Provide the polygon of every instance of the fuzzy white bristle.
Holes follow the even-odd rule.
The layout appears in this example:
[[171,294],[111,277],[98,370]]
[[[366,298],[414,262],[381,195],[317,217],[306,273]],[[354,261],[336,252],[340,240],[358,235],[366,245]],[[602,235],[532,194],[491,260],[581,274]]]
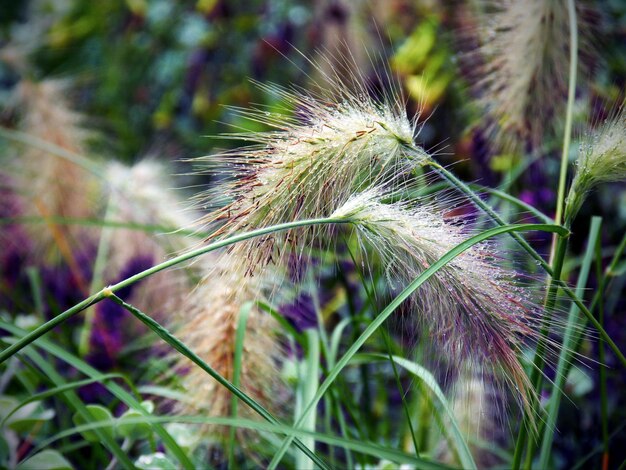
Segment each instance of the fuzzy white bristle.
[[[526,340],[536,341],[540,331],[541,309],[536,305],[532,292],[519,283],[522,275],[503,266],[494,244],[482,241],[455,258],[421,286],[412,296],[413,304],[418,311],[417,320],[430,335],[436,348],[454,365],[469,364],[489,371],[516,396],[521,405],[526,406],[532,389],[520,362],[519,355]],[[332,215],[348,219],[355,225],[359,237],[380,254],[391,286],[406,286],[449,251],[469,238],[462,219],[448,217],[445,203],[413,206],[406,202],[383,204],[380,200],[384,195],[384,190],[376,188],[356,196]]]
[[554,98],[565,93],[569,45],[569,22],[566,3],[560,0],[531,0],[525,1],[508,0],[501,2],[485,1],[482,8],[488,12],[482,14],[478,34],[481,45],[479,51],[481,64],[477,69],[476,87],[480,96],[479,104],[486,113],[488,135],[492,138],[497,148],[502,151],[516,150],[526,141],[538,145],[553,116],[561,109],[561,100]]
[[[409,121],[400,105],[374,101],[364,93],[351,94],[344,91],[338,103],[319,97],[287,91],[276,87],[268,87],[269,91],[280,94],[296,111],[298,118],[261,111],[245,111],[250,119],[261,121],[274,128],[274,131],[240,135],[239,137],[257,144],[211,157],[207,160],[217,165],[216,174],[228,167],[235,177],[208,194],[207,200],[224,200],[225,195],[231,200],[205,218],[205,222],[226,221],[217,234],[251,230],[296,220],[327,217],[353,194],[373,183],[398,179],[419,163],[421,153],[413,153],[412,161],[406,158],[405,150],[413,145],[414,124]],[[282,247],[289,236],[274,235],[263,240],[262,247],[256,242],[242,244],[234,249],[247,256],[253,264],[264,264],[275,255],[276,246]],[[307,246],[320,228],[301,229],[297,236],[301,246]],[[423,152],[423,160],[429,157]]]

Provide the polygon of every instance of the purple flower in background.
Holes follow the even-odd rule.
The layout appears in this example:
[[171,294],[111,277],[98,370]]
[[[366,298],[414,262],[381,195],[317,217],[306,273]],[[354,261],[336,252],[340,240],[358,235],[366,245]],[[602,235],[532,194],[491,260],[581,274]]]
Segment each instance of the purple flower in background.
[[[362,301],[358,282],[351,276],[355,271],[354,265],[351,261],[343,260],[338,263],[338,272],[331,271],[314,276],[318,279],[315,284],[317,288],[313,291],[303,288],[292,301],[282,304],[277,310],[300,332],[310,328],[316,328],[318,324],[316,305],[323,312],[336,297],[338,288],[345,290],[347,299],[346,303],[355,314],[362,306]],[[320,269],[319,260],[311,259],[305,267],[303,262],[290,264],[290,276],[293,283],[301,283],[306,277],[306,269]]]
[[85,292],[84,281],[91,278],[93,262],[95,258],[96,248],[89,245],[81,249],[73,252],[74,268],[65,263],[49,266],[44,266],[40,267],[43,294],[44,300],[44,314],[46,318],[50,318],[67,309],[74,305],[86,297],[90,292]]
[[279,312],[300,332],[310,328],[316,328],[318,323],[313,297],[308,292],[300,292],[293,302],[279,306]]
[[[117,357],[127,338],[125,334],[124,322],[129,314],[123,307],[110,300],[104,300],[96,305],[96,315],[91,336],[91,352],[87,358],[88,362],[101,370],[109,370],[115,366]],[[127,264],[113,283],[119,282],[148,268],[153,265],[153,257],[149,255],[140,255],[129,260]],[[117,295],[122,298],[130,297],[140,282],[125,287],[117,291]]]
[[[9,223],[0,225],[0,284],[5,292],[11,293],[16,291],[18,284],[24,281],[24,265],[31,248],[29,239],[22,226],[18,224]],[[19,199],[13,191],[11,179],[0,172],[0,215],[0,219],[9,219],[23,215]],[[0,299],[0,307],[11,310],[13,306],[9,295],[3,295]]]
[[493,153],[491,149],[489,140],[485,137],[485,131],[481,129],[476,129],[472,134],[471,141],[469,145],[471,154],[479,180],[483,184],[489,186],[496,186],[498,182],[497,174],[490,168],[490,161],[493,157]]

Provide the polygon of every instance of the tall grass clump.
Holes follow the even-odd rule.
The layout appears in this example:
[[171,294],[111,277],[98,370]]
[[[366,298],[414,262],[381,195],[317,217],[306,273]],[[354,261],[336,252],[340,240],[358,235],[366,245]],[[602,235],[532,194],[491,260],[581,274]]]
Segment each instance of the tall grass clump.
[[[57,83],[21,81],[18,88],[19,131],[0,128],[11,155],[22,155],[0,179],[0,238],[24,240],[0,255],[0,293],[19,292],[0,304],[0,467],[25,468],[185,468],[221,467],[314,468],[548,468],[569,461],[557,437],[565,395],[601,417],[602,437],[589,437],[602,453],[603,470],[615,461],[619,411],[609,399],[612,382],[626,365],[614,312],[621,308],[626,237],[614,246],[602,246],[607,223],[594,216],[584,247],[585,203],[597,210],[588,194],[605,183],[626,180],[626,124],[623,106],[584,139],[572,166],[570,147],[577,99],[585,100],[587,90],[577,82],[579,21],[574,0],[482,3],[487,20],[478,52],[481,123],[493,149],[525,157],[529,151],[555,152],[553,124],[564,113],[561,166],[537,160],[558,191],[547,212],[519,196],[527,158],[510,158],[503,186],[489,189],[456,176],[469,169],[417,143],[434,128],[418,114],[410,118],[400,85],[386,71],[362,72],[350,54],[315,64],[304,51],[299,58],[325,81],[311,91],[255,82],[254,87],[266,103],[225,112],[236,132],[221,137],[242,147],[191,160],[200,170],[184,182],[210,186],[185,203],[169,174],[173,168],[149,157],[130,164],[111,158],[85,156],[88,132]],[[403,61],[415,60],[413,83],[435,80],[446,57],[429,53],[446,22],[442,13],[433,28],[421,28],[402,50]],[[150,27],[171,15],[148,4],[132,2],[128,28]],[[237,7],[202,1],[195,7],[211,21]],[[190,58],[189,88],[212,55],[201,52]],[[349,11],[333,4],[321,13],[346,24]],[[13,253],[28,254],[28,267],[12,278]],[[164,97],[153,119],[166,125],[172,95]],[[195,90],[192,107],[198,112],[214,107]],[[184,27],[184,41],[192,41],[200,26],[192,21]],[[575,364],[586,354],[596,376]],[[446,120],[445,134],[467,126]],[[462,115],[453,101],[443,104],[444,111]],[[586,397],[597,384],[600,400]],[[217,38],[201,37],[202,48]],[[263,45],[256,60],[271,52]],[[303,17],[297,8],[288,17]]]

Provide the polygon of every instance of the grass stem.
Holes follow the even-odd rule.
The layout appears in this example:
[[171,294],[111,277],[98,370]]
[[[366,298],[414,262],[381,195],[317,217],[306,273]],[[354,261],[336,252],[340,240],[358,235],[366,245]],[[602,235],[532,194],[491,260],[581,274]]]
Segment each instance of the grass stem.
[[0,352],[0,364],[19,351],[60,324],[94,304],[104,299],[106,294],[115,292],[156,273],[220,248],[253,238],[295,228],[314,225],[351,223],[348,219],[332,218],[323,218],[321,219],[310,219],[280,224],[248,232],[223,239],[181,255],[159,264],[115,284],[105,288],[87,298],[40,326]]

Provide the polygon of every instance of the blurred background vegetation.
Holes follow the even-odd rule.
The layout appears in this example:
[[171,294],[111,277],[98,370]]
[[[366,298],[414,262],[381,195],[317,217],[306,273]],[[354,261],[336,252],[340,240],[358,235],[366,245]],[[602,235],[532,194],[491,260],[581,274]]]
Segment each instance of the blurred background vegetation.
[[[373,89],[382,93],[398,85],[406,97],[409,117],[420,111],[421,131],[416,139],[467,180],[498,188],[517,170],[520,176],[509,187],[512,193],[549,214],[553,214],[561,144],[560,120],[537,149],[528,143],[518,155],[492,147],[477,99],[475,72],[482,64],[473,52],[478,47],[473,2],[424,0],[177,0],[0,0],[0,125],[18,129],[22,113],[15,94],[20,83],[61,79],[70,106],[83,116],[82,126],[90,131],[87,152],[101,159],[131,164],[149,156],[172,163],[176,172],[185,175],[175,182],[177,186],[206,187],[212,183],[205,175],[190,176],[191,168],[187,161],[242,142],[213,138],[221,133],[264,130],[263,124],[242,117],[229,107],[267,106],[269,110],[285,108],[279,97],[257,86],[254,81],[306,88],[325,87],[324,68],[341,69],[348,75],[352,74],[341,58],[348,55]],[[600,0],[583,4],[587,8],[575,119],[577,135],[605,119],[624,93],[626,79],[626,1]],[[597,373],[589,372],[570,391],[572,402],[565,401],[557,445],[564,467],[597,447],[597,432],[591,432],[597,419]],[[606,221],[602,234],[603,246],[615,247],[626,229],[626,192],[621,184],[594,193],[575,224],[572,241],[573,259],[582,252],[590,216],[601,213]],[[626,298],[618,294],[606,327],[619,345],[626,344]],[[626,379],[622,372],[610,371],[611,400],[616,426],[625,419],[623,391]],[[548,251],[549,237],[534,241],[543,252]],[[82,299],[81,295],[63,300],[56,310]],[[593,358],[598,354],[591,342],[584,352]],[[0,150],[17,162],[19,153]],[[70,344],[73,333],[71,325],[64,339]],[[555,90],[554,100],[562,99],[562,90]],[[624,279],[614,288],[623,294]],[[614,439],[626,442],[623,432]],[[7,260],[3,276],[11,270]],[[124,366],[133,372],[134,363]],[[565,270],[575,271],[574,263]]]

